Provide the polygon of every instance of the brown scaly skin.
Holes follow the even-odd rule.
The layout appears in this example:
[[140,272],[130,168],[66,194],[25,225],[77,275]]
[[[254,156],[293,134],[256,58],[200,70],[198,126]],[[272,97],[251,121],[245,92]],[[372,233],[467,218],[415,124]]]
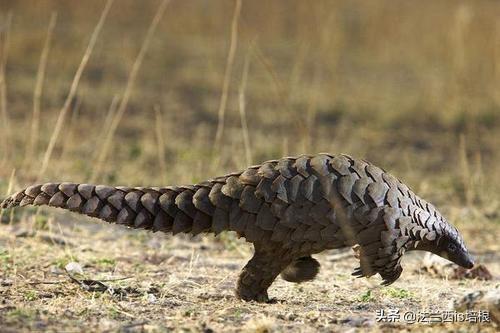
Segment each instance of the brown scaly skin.
[[47,205],[61,208],[130,227],[164,232],[197,234],[208,231],[217,234],[223,231],[235,231],[255,246],[254,256],[243,269],[238,281],[236,295],[243,300],[268,301],[267,289],[279,274],[287,281],[300,282],[314,279],[319,270],[319,263],[310,255],[327,250],[360,245],[360,266],[352,274],[360,277],[380,274],[386,286],[399,278],[402,268],[400,264],[402,256],[407,250],[423,250],[435,253],[467,268],[472,268],[473,262],[458,231],[430,204],[421,199],[399,180],[370,163],[343,155],[318,154],[313,156],[288,157],[268,162],[199,184],[189,186],[154,188],[137,188],[83,185],[69,183],[36,185],[26,188],[3,201],[1,208],[31,205]]

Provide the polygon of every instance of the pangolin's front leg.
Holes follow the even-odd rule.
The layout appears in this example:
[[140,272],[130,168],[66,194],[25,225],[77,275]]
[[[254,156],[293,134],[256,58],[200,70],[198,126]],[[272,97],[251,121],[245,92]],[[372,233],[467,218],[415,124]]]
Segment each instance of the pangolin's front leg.
[[236,295],[241,299],[246,301],[269,302],[267,290],[282,270],[292,262],[293,258],[284,250],[277,247],[262,246],[256,245],[254,255],[250,261],[243,268],[238,280],[236,291]]

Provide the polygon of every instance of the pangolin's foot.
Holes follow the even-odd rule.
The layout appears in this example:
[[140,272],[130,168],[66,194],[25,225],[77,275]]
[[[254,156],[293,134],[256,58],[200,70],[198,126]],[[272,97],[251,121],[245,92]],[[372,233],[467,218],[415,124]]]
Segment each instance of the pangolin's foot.
[[256,272],[251,269],[247,266],[243,270],[238,281],[236,292],[236,296],[240,299],[246,301],[254,301],[262,303],[266,303],[269,302],[269,299],[267,291],[268,285],[270,285],[264,278],[261,272]]
[[237,297],[242,300],[247,301],[253,301],[261,303],[270,303],[270,300],[268,296],[267,290],[265,291],[256,292],[252,290],[249,288],[243,288],[239,287],[236,292]]
[[280,254],[280,249],[268,248],[265,251],[257,247],[252,259],[244,267],[239,277],[236,290],[236,296],[241,299],[247,301],[254,301],[264,303],[268,303],[270,302],[267,291],[268,289],[275,279],[284,268],[290,264],[291,260],[284,254]]

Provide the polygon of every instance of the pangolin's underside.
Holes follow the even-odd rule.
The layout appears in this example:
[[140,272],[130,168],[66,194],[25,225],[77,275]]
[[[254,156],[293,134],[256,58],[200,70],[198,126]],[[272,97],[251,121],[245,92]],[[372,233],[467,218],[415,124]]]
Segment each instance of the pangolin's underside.
[[194,235],[205,232],[220,233],[224,231],[233,231],[254,245],[255,254],[243,269],[238,282],[236,293],[240,299],[266,301],[268,288],[280,273],[284,279],[293,282],[301,282],[313,279],[319,271],[319,263],[310,255],[327,250],[359,245],[360,265],[353,274],[357,276],[369,276],[379,273],[385,285],[394,282],[402,273],[401,256],[408,250],[427,250],[447,258],[460,265],[470,268],[473,263],[457,230],[447,222],[433,206],[418,197],[398,179],[370,163],[344,155],[319,154],[312,156],[288,157],[267,162],[195,185],[163,187],[120,187],[66,183],[53,183],[31,186],[7,198],[2,204],[3,208],[30,205],[47,205],[61,208],[130,227],[177,234],[182,232]]

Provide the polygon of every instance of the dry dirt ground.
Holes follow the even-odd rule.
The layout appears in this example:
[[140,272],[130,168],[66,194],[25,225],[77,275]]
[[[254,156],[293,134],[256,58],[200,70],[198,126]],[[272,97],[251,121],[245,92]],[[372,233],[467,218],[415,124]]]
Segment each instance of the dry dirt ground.
[[[407,253],[404,263],[405,270],[401,278],[390,287],[380,288],[378,278],[358,279],[349,276],[356,263],[351,250],[331,251],[317,256],[323,267],[316,281],[298,285],[289,283],[279,278],[270,289],[270,296],[277,300],[272,304],[245,303],[234,298],[233,290],[239,271],[251,254],[251,247],[229,234],[192,239],[125,229],[58,211],[52,216],[43,211],[36,218],[33,211],[16,211],[14,222],[0,227],[0,332],[35,331],[166,332],[170,331],[195,332],[246,331],[251,332],[378,331],[428,331],[432,330],[494,332],[494,325],[485,323],[409,324],[401,320],[395,323],[377,322],[377,310],[399,309],[401,316],[407,311],[417,313],[428,310],[441,311],[452,310],[451,303],[467,292],[497,288],[500,269],[497,242],[498,224],[477,222],[460,226],[478,262],[484,264],[494,276],[493,281],[456,280],[433,276],[421,270],[423,254],[419,253]],[[64,270],[69,262],[80,263],[84,275],[72,270],[73,281]],[[467,216],[472,212],[458,211],[454,213]],[[105,291],[98,291],[105,286],[111,288]],[[99,280],[102,285],[90,280]]]

